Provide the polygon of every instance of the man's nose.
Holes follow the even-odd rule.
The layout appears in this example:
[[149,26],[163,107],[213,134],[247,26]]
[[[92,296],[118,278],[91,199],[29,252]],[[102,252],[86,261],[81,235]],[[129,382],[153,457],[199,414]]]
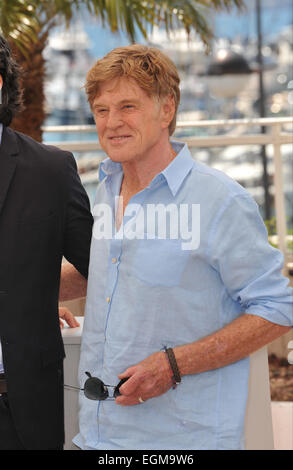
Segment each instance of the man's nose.
[[119,112],[116,110],[110,110],[108,114],[107,125],[108,128],[115,129],[120,126],[123,125],[123,121],[121,116]]

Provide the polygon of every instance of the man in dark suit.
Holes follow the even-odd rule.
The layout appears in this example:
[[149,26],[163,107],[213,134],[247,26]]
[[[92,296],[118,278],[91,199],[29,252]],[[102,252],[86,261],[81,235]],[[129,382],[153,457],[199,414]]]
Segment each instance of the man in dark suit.
[[78,176],[75,160],[71,153],[37,143],[32,139],[9,128],[13,116],[21,107],[21,94],[18,81],[19,70],[11,55],[7,41],[0,36],[0,249],[0,449],[62,449],[64,440],[63,395],[63,365],[64,351],[58,316],[58,301],[61,263],[63,255],[86,279],[87,275],[92,223],[88,198]]

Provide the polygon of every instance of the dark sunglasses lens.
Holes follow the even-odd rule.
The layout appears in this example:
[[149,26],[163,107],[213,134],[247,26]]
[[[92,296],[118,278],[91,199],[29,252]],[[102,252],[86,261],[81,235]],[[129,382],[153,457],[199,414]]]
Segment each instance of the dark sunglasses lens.
[[129,377],[122,379],[115,388],[114,391],[114,396],[115,398],[121,395],[120,391],[119,390],[120,386],[121,386],[127,381]]
[[93,400],[105,400],[108,396],[108,391],[103,382],[99,379],[95,377],[89,377],[91,378],[87,379],[84,385],[84,393],[87,398]]

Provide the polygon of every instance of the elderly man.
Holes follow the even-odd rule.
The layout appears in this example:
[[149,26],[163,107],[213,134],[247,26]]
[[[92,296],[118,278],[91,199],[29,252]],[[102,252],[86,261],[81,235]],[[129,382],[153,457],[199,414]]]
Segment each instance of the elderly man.
[[[64,440],[63,397],[63,367],[64,349],[58,319],[58,297],[61,263],[63,254],[78,269],[83,276],[87,276],[92,224],[88,198],[77,174],[75,160],[71,154],[36,142],[23,134],[13,131],[9,126],[15,113],[21,109],[21,91],[19,85],[20,72],[11,55],[7,41],[0,36],[0,197],[0,413],[0,450],[43,449],[62,449]],[[81,275],[76,270],[72,270],[76,281]],[[76,326],[74,321],[69,325]]]
[[[100,165],[100,179],[93,213],[95,218],[91,248],[87,300],[79,370],[80,384],[84,387],[86,371],[106,385],[101,394],[85,389],[87,397],[81,393],[80,432],[74,439],[75,446],[84,449],[243,449],[243,430],[249,371],[249,354],[288,331],[292,325],[292,299],[287,280],[281,274],[283,260],[280,252],[269,245],[265,228],[254,200],[241,186],[222,173],[193,160],[186,145],[170,141],[170,136],[174,132],[179,101],[179,78],[174,64],[157,49],[139,45],[116,48],[95,64],[87,75],[86,90],[95,120],[100,143],[108,156]],[[121,379],[127,379],[111,401],[112,389]],[[105,399],[98,402],[88,398]]]

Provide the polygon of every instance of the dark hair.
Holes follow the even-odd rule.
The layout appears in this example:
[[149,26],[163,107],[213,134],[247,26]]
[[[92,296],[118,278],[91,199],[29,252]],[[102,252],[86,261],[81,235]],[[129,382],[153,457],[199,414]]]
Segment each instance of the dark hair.
[[3,80],[2,93],[2,104],[0,104],[0,123],[8,127],[16,113],[22,110],[22,93],[19,82],[20,74],[20,68],[12,57],[10,48],[8,43],[3,36],[0,35],[0,74]]

